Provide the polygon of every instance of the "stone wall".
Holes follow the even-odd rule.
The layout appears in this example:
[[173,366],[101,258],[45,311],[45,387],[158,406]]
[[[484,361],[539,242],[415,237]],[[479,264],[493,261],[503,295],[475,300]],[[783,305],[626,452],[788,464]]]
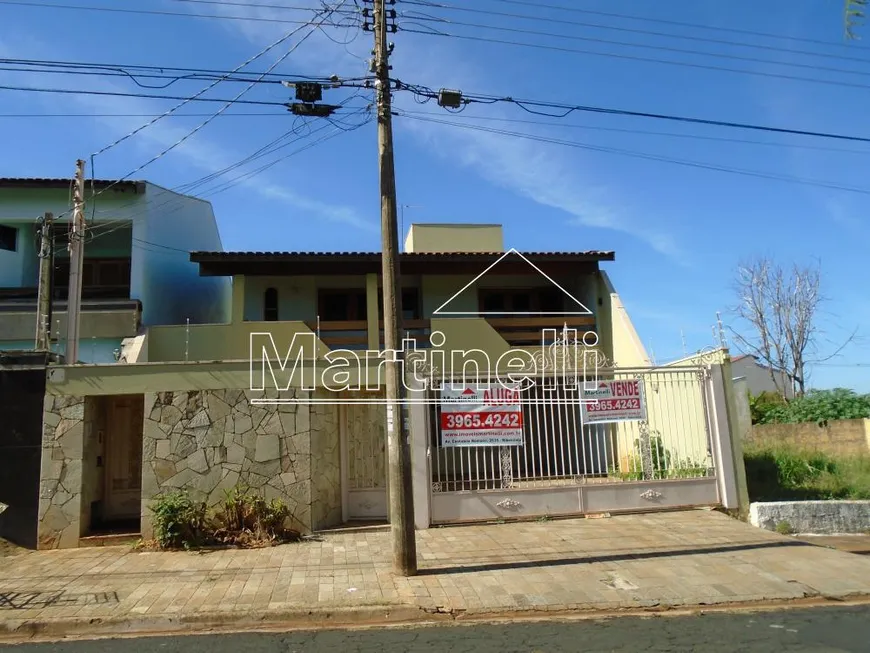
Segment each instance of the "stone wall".
[[815,423],[753,425],[747,437],[747,444],[756,447],[787,447],[802,450],[819,451],[836,456],[870,455],[870,420],[853,419],[830,421],[821,426]]
[[247,486],[263,494],[267,500],[278,498],[290,505],[296,527],[306,531],[334,520],[336,491],[340,515],[340,480],[337,456],[339,437],[332,406],[319,407],[302,404],[257,405],[249,403],[253,393],[242,390],[214,390],[210,391],[164,392],[146,395],[143,441],[142,537],[152,537],[150,504],[159,493],[185,488],[196,499],[213,506],[224,498],[226,490],[238,485]]
[[39,495],[38,528],[38,548],[45,549],[77,546],[81,528],[82,459],[86,401],[83,397],[46,395],[44,400],[41,475]]
[[310,413],[311,427],[311,449],[312,471],[311,494],[311,516],[313,529],[321,528],[342,524],[342,504],[341,471],[338,404],[312,404]]

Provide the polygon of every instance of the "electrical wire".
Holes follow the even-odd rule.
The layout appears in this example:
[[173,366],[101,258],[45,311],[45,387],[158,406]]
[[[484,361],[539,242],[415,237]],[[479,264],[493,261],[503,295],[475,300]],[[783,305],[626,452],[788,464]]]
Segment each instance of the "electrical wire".
[[[20,65],[52,67],[63,69],[93,69],[106,70],[143,71],[159,73],[178,72],[184,75],[193,74],[228,76],[232,74],[232,71],[216,69],[202,68],[113,63],[47,60],[0,58],[0,64],[9,65]],[[298,74],[288,75],[281,73],[272,73],[248,71],[246,74],[257,77],[269,77],[281,81],[289,79],[297,79],[305,81],[319,81],[325,83],[331,81],[331,77],[302,75]],[[373,78],[364,76],[362,77],[347,77],[341,78],[347,81],[358,81]]]
[[[187,183],[176,186],[170,189],[173,193],[183,193],[188,197],[198,197],[191,192],[212,182],[219,177],[260,158],[267,156],[293,144],[293,142],[281,143],[286,137],[285,133],[238,161],[224,168]],[[165,210],[174,203],[183,206],[185,197],[173,197],[156,206],[152,206],[147,209],[121,219],[98,223],[91,231],[117,225],[121,228],[149,212]],[[121,206],[95,212],[98,213],[116,213],[137,204],[137,202],[130,202]],[[305,135],[299,135],[295,142],[301,139],[306,138],[326,128],[327,123],[309,130]],[[358,115],[366,110],[357,110],[347,113],[348,117]],[[356,97],[358,93],[347,98],[342,104],[346,104]],[[265,169],[287,157],[281,157]],[[205,195],[200,195],[199,199],[204,199]],[[97,231],[98,236],[104,233]],[[358,128],[361,124],[352,127]]]
[[487,127],[409,115],[404,115],[400,110],[396,114],[410,119],[458,127],[465,129],[515,137],[543,143],[554,144],[580,149],[668,163],[689,167],[729,173],[759,178],[786,182],[870,195],[870,189],[861,188],[773,173],[719,165],[685,159],[680,159],[642,152],[591,145],[569,140]]
[[523,42],[485,37],[409,28],[399,26],[400,31],[428,36],[435,36],[462,40],[520,47],[573,54],[579,54],[650,63],[655,63],[704,70],[742,74],[766,78],[770,78],[860,89],[870,89],[868,85],[842,81],[767,72],[688,62],[637,56],[628,54],[610,53],[559,46]]
[[[0,85],[0,90],[61,94],[86,95],[120,97],[127,97],[162,100],[187,100],[195,102],[212,102],[223,103],[231,101],[219,98],[190,98],[186,96],[162,95],[93,90],[25,87],[4,85]],[[286,106],[286,103],[271,101],[247,100],[234,100],[233,104],[242,104],[264,106]]]
[[799,42],[825,46],[850,47],[842,42],[827,41],[808,38],[791,36],[767,32],[750,30],[739,28],[720,27],[702,24],[624,14],[551,4],[536,2],[531,2],[527,0],[492,0],[493,2],[533,8],[538,11],[548,9],[566,12],[592,15],[682,27],[693,29],[702,29],[795,42]]
[[[403,0],[403,4],[485,15],[562,25],[570,25],[612,31],[685,40],[703,43],[749,48],[783,53],[851,61],[867,64],[870,60],[865,58],[779,47],[770,45],[751,43],[649,30],[586,22],[539,15],[521,14],[462,6],[440,2],[429,2],[425,0]],[[420,20],[429,20],[452,23],[452,20],[428,16],[421,18],[402,12],[401,15]],[[586,10],[580,10],[584,13],[599,13]],[[198,1],[196,0],[177,0],[181,1]],[[695,29],[705,26],[694,26]],[[712,27],[706,29],[718,29]]]
[[[129,172],[100,191],[100,193],[92,194],[91,203],[99,195],[118,183],[127,179],[136,174],[149,165],[158,160],[193,136],[231,106],[256,85],[252,82],[242,90],[231,100],[227,102],[212,116],[205,120],[179,139],[144,163]],[[313,27],[282,55],[267,69],[266,73],[270,73],[302,45],[317,29]],[[290,32],[244,63],[239,68],[243,67],[268,51],[286,41],[297,33],[302,30],[304,26],[300,26]],[[92,156],[92,165],[91,170],[93,174],[93,158],[102,153],[157,121],[159,118],[151,121],[126,136],[103,148]],[[331,14],[331,8],[324,9],[322,20],[326,20]],[[215,82],[205,89],[201,93],[211,88],[219,82]],[[183,106],[188,102],[186,101],[179,104],[176,108]],[[343,0],[338,6],[340,7],[347,0]],[[169,113],[175,110],[171,109]]]
[[476,30],[486,30],[566,40],[658,51],[695,56],[702,56],[749,63],[770,65],[809,70],[861,76],[870,76],[870,71],[860,71],[793,62],[782,61],[732,54],[712,52],[667,46],[641,43],[636,43],[607,39],[534,30],[434,18],[415,18],[415,20],[443,23],[453,26],[474,28]]
[[[129,9],[113,7],[105,7],[38,2],[26,2],[18,0],[0,0],[0,5],[9,5],[45,9],[56,9],[146,15],[224,20],[305,25],[310,24],[308,21],[247,16],[233,16],[221,14],[201,14],[185,12],[176,12],[160,10]],[[338,23],[331,23],[326,25],[332,27],[344,27],[348,26]],[[309,11],[320,11],[316,9],[305,9]]]
[[[507,103],[515,105],[529,113],[550,118],[563,118],[575,112],[580,112],[664,120],[676,122],[756,131],[858,142],[870,143],[870,138],[845,134],[794,129],[738,122],[707,119],[675,115],[583,105],[574,105],[563,103],[521,99],[505,96],[496,96],[483,94],[463,93],[463,100],[466,104],[479,103],[489,104],[498,103]],[[439,94],[431,88],[406,84],[400,80],[393,80],[397,90],[406,90],[429,99],[437,99]],[[546,108],[562,111],[558,115],[536,110],[529,107]]]
[[[656,136],[742,144],[822,151],[862,155],[870,155],[870,150],[861,150],[801,144],[710,136],[693,133],[665,132],[657,131],[611,127],[587,124],[566,123],[559,121],[545,121],[496,117],[459,115],[463,120],[476,120],[490,122],[525,124],[562,128]],[[408,115],[433,116],[444,116],[441,112],[403,111]]]

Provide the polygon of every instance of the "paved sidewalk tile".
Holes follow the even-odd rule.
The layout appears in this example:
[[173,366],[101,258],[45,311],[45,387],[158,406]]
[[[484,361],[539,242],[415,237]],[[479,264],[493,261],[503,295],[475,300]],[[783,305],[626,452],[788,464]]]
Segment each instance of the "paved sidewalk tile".
[[223,550],[203,552],[136,552],[123,546],[36,552],[16,550],[0,558],[0,620],[52,619],[66,617],[149,616],[347,606],[412,604],[429,609],[493,611],[535,609],[604,608],[786,599],[817,595],[870,594],[870,557],[853,555],[754,528],[715,512],[691,511],[588,519],[435,528],[418,532],[419,576],[399,579],[391,574],[388,531],[325,534],[321,539],[257,550]]

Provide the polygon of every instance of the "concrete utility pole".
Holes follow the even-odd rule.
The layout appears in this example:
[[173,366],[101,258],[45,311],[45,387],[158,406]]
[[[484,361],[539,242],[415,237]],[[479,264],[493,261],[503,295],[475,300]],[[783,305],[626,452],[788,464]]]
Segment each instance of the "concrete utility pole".
[[397,354],[386,363],[387,430],[389,480],[389,513],[392,535],[394,572],[403,576],[417,575],[417,563],[411,469],[410,441],[403,414],[404,382],[401,378],[404,369],[401,337],[402,316],[396,195],[393,146],[389,55],[392,48],[387,41],[387,0],[374,0],[373,27],[375,38],[375,65],[378,123],[379,169],[381,206],[383,310],[385,350]]
[[47,211],[41,221],[39,233],[40,238],[39,249],[39,273],[35,347],[38,350],[50,350],[52,284],[53,250],[53,214]]
[[65,359],[68,364],[74,364],[78,362],[80,317],[84,252],[85,231],[84,200],[84,160],[77,160],[73,198],[73,219],[69,240],[70,262],[70,271],[67,306],[67,330]]

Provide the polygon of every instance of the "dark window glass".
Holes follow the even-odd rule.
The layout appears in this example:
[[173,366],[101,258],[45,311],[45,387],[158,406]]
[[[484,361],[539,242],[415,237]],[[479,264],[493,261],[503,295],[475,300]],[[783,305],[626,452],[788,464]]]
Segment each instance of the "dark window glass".
[[502,293],[487,292],[489,293],[484,294],[482,298],[483,312],[503,312],[506,308],[506,296]]
[[0,250],[12,251],[13,252],[17,251],[17,240],[18,230],[17,228],[4,225],[0,225]]
[[557,290],[545,290],[540,293],[540,310],[543,312],[555,313],[564,310],[563,301],[563,296],[561,292]]
[[276,288],[271,287],[266,289],[264,296],[264,321],[278,321],[278,292]]

